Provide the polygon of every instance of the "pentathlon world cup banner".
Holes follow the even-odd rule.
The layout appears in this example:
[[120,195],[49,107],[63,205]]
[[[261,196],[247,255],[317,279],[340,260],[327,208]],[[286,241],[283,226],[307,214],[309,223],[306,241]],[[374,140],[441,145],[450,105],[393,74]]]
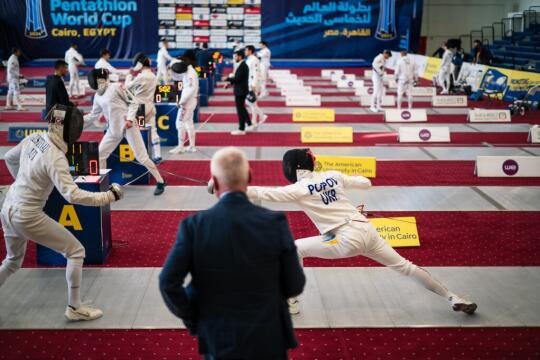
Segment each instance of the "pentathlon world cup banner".
[[198,43],[207,42],[211,48],[220,50],[232,47],[236,41],[257,46],[260,40],[266,41],[271,49],[273,58],[306,59],[341,58],[370,60],[383,49],[405,48],[413,51],[417,50],[422,14],[423,0],[353,0],[349,1],[273,0],[5,0],[0,2],[0,44],[4,59],[8,57],[11,47],[17,46],[22,49],[24,58],[62,58],[71,43],[77,43],[78,49],[85,58],[98,58],[100,48],[109,48],[113,58],[130,58],[140,50],[153,55],[157,52],[160,38],[167,38],[172,49],[192,48]]
[[25,58],[63,58],[71,43],[77,43],[79,52],[85,57],[94,58],[99,57],[100,48],[109,48],[114,58],[129,58],[139,51],[154,53],[158,51],[157,15],[156,17],[157,0],[6,0],[0,2],[0,41],[5,59],[9,54],[11,46],[21,47]]
[[365,0],[345,1],[267,0],[262,2],[262,38],[269,43],[273,57],[282,58],[346,58],[370,60],[384,49],[395,49],[403,48],[413,51],[417,50],[421,25],[423,0]]

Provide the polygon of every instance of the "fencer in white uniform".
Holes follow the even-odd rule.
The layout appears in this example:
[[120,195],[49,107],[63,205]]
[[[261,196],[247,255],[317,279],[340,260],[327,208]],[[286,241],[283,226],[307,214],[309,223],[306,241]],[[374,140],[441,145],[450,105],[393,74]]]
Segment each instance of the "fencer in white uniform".
[[0,286],[21,267],[26,251],[28,239],[47,247],[64,255],[67,259],[66,276],[68,287],[68,304],[64,315],[72,321],[97,319],[103,315],[102,311],[82,303],[80,296],[83,263],[85,256],[85,250],[82,244],[63,226],[46,215],[43,210],[46,202],[54,187],[69,203],[100,207],[121,199],[123,195],[122,186],[113,183],[107,192],[90,192],[82,190],[75,183],[69,171],[69,165],[65,154],[70,144],[78,140],[83,128],[83,115],[78,109],[57,104],[52,110],[49,117],[49,129],[47,133],[35,133],[25,138],[16,146],[6,153],[5,158],[7,168],[15,180],[8,190],[0,215],[6,245],[7,255],[0,268]]
[[108,74],[113,74],[118,73],[118,70],[113,66],[109,62],[111,55],[110,51],[107,49],[102,49],[100,52],[100,59],[95,63],[94,68],[97,69],[105,69],[110,73]]
[[452,64],[453,52],[445,46],[445,51],[442,58],[440,67],[439,71],[437,75],[437,80],[438,84],[442,89],[441,94],[448,94],[450,85],[450,78],[452,70]]
[[[476,309],[476,304],[461,298],[447,289],[425,270],[415,265],[401,256],[380,237],[376,230],[362,213],[355,208],[345,194],[345,189],[368,189],[371,185],[370,179],[360,176],[348,176],[337,171],[314,172],[315,159],[309,149],[293,149],[285,153],[283,160],[283,169],[285,177],[293,184],[283,187],[273,188],[253,186],[249,187],[247,192],[249,199],[279,202],[294,202],[303,210],[316,226],[321,235],[297,240],[296,244],[300,258],[313,257],[328,259],[348,258],[360,255],[368,257],[405,275],[411,276],[426,288],[447,299],[455,311],[462,311],[472,315]],[[289,301],[291,313],[298,312],[297,300],[293,299]]]
[[161,195],[164,191],[166,185],[155,163],[150,159],[143,140],[138,124],[134,124],[130,128],[125,128],[125,121],[128,110],[128,106],[129,102],[125,91],[120,83],[109,83],[108,79],[109,75],[106,69],[95,69],[89,73],[88,79],[90,87],[96,91],[91,112],[84,117],[86,123],[99,121],[99,118],[103,115],[106,119],[108,124],[107,130],[99,145],[99,154],[100,168],[107,168],[107,160],[111,154],[118,146],[124,137],[132,149],[136,160],[148,170],[156,180],[156,187],[153,195]]
[[168,84],[169,82],[168,68],[167,63],[173,60],[173,58],[168,52],[168,41],[163,39],[162,44],[157,54],[157,77],[158,83],[163,84]]
[[136,120],[137,110],[142,103],[145,107],[145,118],[146,126],[150,127],[152,147],[152,159],[156,164],[162,160],[161,155],[160,138],[157,132],[156,123],[156,110],[154,100],[155,89],[157,85],[157,78],[150,67],[151,63],[150,59],[143,53],[137,53],[134,58],[132,72],[136,74],[135,78],[131,73],[126,77],[125,86],[128,96],[129,102],[128,112],[126,120],[126,128],[130,128]]
[[407,55],[407,51],[402,50],[400,59],[397,61],[395,73],[395,78],[397,82],[397,108],[401,110],[401,105],[404,93],[407,95],[408,107],[409,110],[412,109],[413,101],[412,91],[415,85],[418,80],[418,73],[417,68],[415,63],[411,57]]
[[259,98],[261,93],[262,79],[261,69],[259,60],[255,54],[255,49],[252,45],[248,45],[245,49],[246,60],[245,61],[249,69],[249,74],[248,87],[250,92],[253,92],[256,98],[253,102],[249,101],[249,96],[246,102],[250,110],[251,116],[251,121],[253,126],[256,127],[266,121],[267,117],[259,106],[256,99]]
[[269,72],[271,65],[271,52],[266,42],[261,40],[260,45],[261,49],[257,53],[258,58],[260,59],[261,73],[262,77],[261,82],[261,92],[260,97],[262,98],[268,96],[267,84],[269,77]]
[[65,52],[65,60],[68,64],[68,68],[70,76],[69,86],[68,87],[69,91],[69,95],[73,97],[77,97],[82,94],[79,93],[80,86],[78,69],[78,65],[84,65],[84,59],[82,55],[77,51],[77,44],[72,44],[70,48]]
[[6,79],[8,83],[8,91],[7,93],[5,109],[8,110],[14,109],[14,106],[16,103],[18,111],[26,110],[22,105],[20,101],[20,78],[21,80],[20,68],[18,58],[21,54],[20,49],[14,48],[11,55],[8,60],[7,64]]
[[[194,113],[198,103],[199,83],[198,75],[190,61],[186,59],[171,65],[171,69],[173,73],[182,76],[182,93],[177,105],[178,109],[175,124],[178,134],[178,145],[169,151],[172,155],[186,152],[196,152],[196,134],[194,124]],[[186,132],[189,142],[189,147],[185,148],[185,141]]]
[[372,100],[371,104],[370,111],[375,112],[382,111],[381,107],[382,103],[382,99],[384,92],[384,84],[383,79],[385,72],[385,65],[387,60],[392,56],[390,50],[384,50],[383,52],[375,57],[372,63],[372,75],[373,89]]

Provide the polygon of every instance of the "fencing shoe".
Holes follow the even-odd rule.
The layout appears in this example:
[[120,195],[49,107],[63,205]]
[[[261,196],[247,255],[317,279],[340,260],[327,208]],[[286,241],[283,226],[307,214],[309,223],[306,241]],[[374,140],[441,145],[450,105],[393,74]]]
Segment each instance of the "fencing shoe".
[[168,153],[173,154],[177,154],[184,153],[185,151],[184,147],[182,146],[177,146],[172,149],[168,151],[170,152]]
[[67,306],[65,313],[66,318],[71,321],[88,321],[97,319],[103,316],[102,310],[85,305],[81,305],[80,307],[76,309],[70,306]]
[[299,302],[297,298],[291,298],[287,300],[289,312],[291,315],[295,315],[299,314],[300,310],[299,309]]
[[157,196],[161,195],[164,191],[166,186],[166,184],[165,182],[161,183],[158,182],[156,185],[155,192],[154,190],[154,195]]
[[452,309],[457,312],[461,311],[469,315],[473,315],[477,308],[477,306],[474,302],[470,302],[455,295],[451,297]]

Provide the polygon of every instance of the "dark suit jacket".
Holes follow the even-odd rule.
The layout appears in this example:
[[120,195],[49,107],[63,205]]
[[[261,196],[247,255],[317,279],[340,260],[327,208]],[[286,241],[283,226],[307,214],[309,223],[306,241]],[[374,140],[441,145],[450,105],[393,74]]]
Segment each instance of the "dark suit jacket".
[[57,75],[48,75],[46,81],[46,111],[46,115],[52,107],[56,104],[66,105],[66,106],[74,104],[69,101],[69,97],[63,81],[61,77]]
[[246,96],[249,91],[248,80],[249,82],[249,69],[244,59],[238,66],[235,73],[233,78],[229,78],[228,81],[234,84],[234,96]]
[[[160,289],[164,300],[171,312],[182,319],[191,333],[199,337],[199,352],[220,358],[249,359],[262,359],[283,356],[287,349],[297,345],[293,330],[286,299],[301,293],[305,284],[305,279],[286,218],[283,213],[274,212],[252,204],[243,192],[225,194],[215,206],[187,218],[181,223],[176,242],[170,252],[160,276]],[[191,283],[183,288],[185,277],[189,272],[192,277]]]

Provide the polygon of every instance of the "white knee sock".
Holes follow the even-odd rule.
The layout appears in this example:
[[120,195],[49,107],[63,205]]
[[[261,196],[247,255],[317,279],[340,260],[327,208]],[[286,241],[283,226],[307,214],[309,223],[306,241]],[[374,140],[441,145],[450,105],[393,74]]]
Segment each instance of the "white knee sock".
[[177,129],[178,133],[178,146],[182,147],[182,149],[185,145],[185,138],[186,132],[184,124],[183,123],[181,124],[179,129]]
[[190,147],[195,147],[196,136],[195,131],[193,124],[188,124],[187,126],[186,124],[188,138],[189,140]]
[[449,301],[451,301],[451,297],[455,295],[447,289],[427,271],[424,268],[417,267],[411,274],[412,277],[419,282],[426,288],[431,291],[443,297]]
[[83,259],[67,259],[66,278],[68,286],[68,305],[76,309],[80,307],[81,305],[80,290],[82,278],[82,273]]

